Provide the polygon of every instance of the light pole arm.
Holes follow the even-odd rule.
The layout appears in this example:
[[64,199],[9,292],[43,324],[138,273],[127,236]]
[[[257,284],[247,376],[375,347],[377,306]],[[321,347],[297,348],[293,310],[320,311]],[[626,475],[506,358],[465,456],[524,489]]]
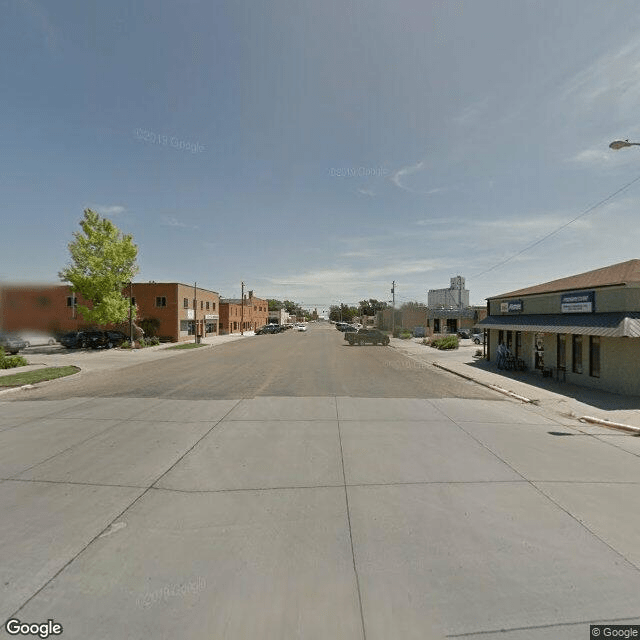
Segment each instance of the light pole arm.
[[617,140],[610,143],[609,147],[614,150],[618,150],[622,148],[634,146],[640,146],[640,143],[629,142],[628,140]]

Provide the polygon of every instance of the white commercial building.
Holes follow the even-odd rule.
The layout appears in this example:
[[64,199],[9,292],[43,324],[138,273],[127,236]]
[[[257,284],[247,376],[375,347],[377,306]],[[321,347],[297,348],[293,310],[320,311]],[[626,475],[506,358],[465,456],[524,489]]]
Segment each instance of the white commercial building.
[[430,309],[439,308],[455,308],[460,309],[469,307],[469,290],[465,290],[465,278],[458,275],[450,280],[450,287],[446,289],[437,289],[428,291],[428,306]]

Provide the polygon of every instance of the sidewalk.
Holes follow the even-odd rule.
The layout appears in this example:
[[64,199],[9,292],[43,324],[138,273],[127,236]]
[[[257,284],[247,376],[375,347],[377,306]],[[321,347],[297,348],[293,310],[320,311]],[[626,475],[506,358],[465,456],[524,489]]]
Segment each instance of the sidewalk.
[[[427,363],[476,382],[485,386],[496,387],[531,400],[541,413],[571,420],[587,416],[640,428],[640,397],[620,395],[545,378],[537,371],[527,371],[523,372],[498,370],[495,364],[484,359],[474,357],[475,352],[482,349],[482,345],[476,345],[467,340],[462,340],[460,349],[449,351],[440,351],[429,346],[422,345],[420,339],[391,339],[391,347],[420,363]],[[593,426],[589,428],[598,429],[602,427]]]
[[[40,347],[24,350],[19,354],[27,360],[28,366],[19,367],[11,369],[0,369],[0,377],[50,367],[66,366],[71,365],[79,367],[83,372],[109,369],[114,370],[145,362],[164,358],[185,352],[180,350],[166,350],[183,343],[164,343],[159,345],[142,349],[80,350],[67,350],[57,345],[53,347]],[[248,337],[253,336],[255,332],[245,332],[244,336],[237,334],[212,336],[202,339],[202,344],[212,347]]]

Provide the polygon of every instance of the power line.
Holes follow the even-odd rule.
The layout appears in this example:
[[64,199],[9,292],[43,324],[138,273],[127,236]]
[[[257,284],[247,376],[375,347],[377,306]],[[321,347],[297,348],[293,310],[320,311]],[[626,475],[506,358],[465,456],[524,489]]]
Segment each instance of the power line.
[[491,267],[470,277],[471,279],[480,277],[498,267],[503,265],[532,248],[543,242],[543,241],[556,234],[560,231],[586,215],[624,191],[640,180],[640,175],[635,178],[600,201],[593,205],[571,220],[564,224],[507,258],[495,264]]

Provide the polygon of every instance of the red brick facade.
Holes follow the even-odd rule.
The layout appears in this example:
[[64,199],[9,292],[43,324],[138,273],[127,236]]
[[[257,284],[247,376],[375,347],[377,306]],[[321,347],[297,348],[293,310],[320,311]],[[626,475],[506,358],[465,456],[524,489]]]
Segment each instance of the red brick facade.
[[223,299],[220,304],[220,334],[240,333],[242,331],[254,331],[268,323],[269,316],[268,307],[268,301],[252,296],[245,296],[244,307],[244,313],[242,307],[241,299]]
[[[195,333],[204,336],[217,335],[219,330],[220,300],[216,292],[200,288],[196,289],[194,309],[194,286],[177,283],[150,283],[132,283],[131,292],[137,312],[136,324],[140,325],[145,320],[153,320],[157,326],[155,335],[168,337],[175,341],[194,339]],[[50,332],[70,331],[89,327],[72,303],[70,286],[65,285],[13,285],[0,288],[0,329],[8,331],[32,330]],[[77,296],[77,304],[90,306],[81,296]],[[131,291],[126,287],[122,295],[129,296]]]

